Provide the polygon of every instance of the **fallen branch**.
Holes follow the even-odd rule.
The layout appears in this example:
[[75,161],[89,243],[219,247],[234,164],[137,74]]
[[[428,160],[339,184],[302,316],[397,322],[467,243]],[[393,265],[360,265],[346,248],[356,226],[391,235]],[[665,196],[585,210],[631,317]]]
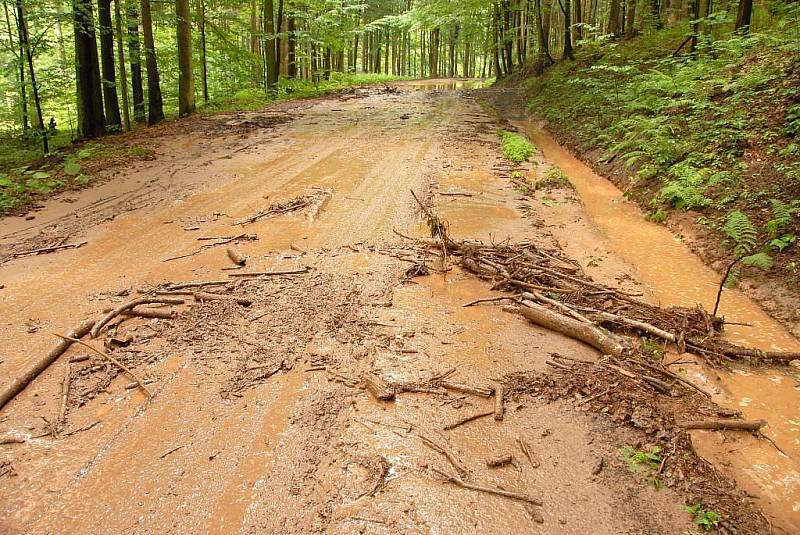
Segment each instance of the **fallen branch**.
[[540,500],[517,492],[480,486],[465,482],[459,477],[450,475],[434,468],[432,470],[445,478],[446,482],[454,484],[462,488],[501,496],[524,502],[530,503],[537,506],[542,506],[543,502]]
[[247,261],[247,257],[240,252],[236,249],[229,246],[226,250],[227,255],[232,262],[238,266],[244,266]]
[[469,385],[443,380],[441,380],[436,383],[446,389],[487,398],[491,396],[493,392],[492,387],[476,386]]
[[121,369],[131,377],[147,395],[149,399],[152,398],[152,393],[147,388],[142,380],[140,380],[136,374],[115,358],[107,353],[98,349],[91,345],[78,339],[65,336],[56,333],[52,333],[56,336],[66,341],[70,341],[81,345],[103,357]]
[[491,458],[486,460],[487,467],[494,468],[504,466],[513,463],[513,458],[511,454],[504,454],[506,455],[501,455],[497,457]]
[[141,297],[123,304],[115,308],[98,321],[90,331],[92,338],[96,338],[104,326],[115,317],[122,313],[130,310],[140,305],[147,304],[166,304],[179,305],[184,303],[183,299],[160,297]]
[[466,466],[448,449],[436,443],[425,435],[419,434],[419,437],[425,445],[438,453],[444,455],[457,472],[463,476],[468,473]]
[[763,426],[767,425],[767,421],[762,419],[750,421],[744,420],[718,419],[712,419],[714,420],[693,421],[681,423],[679,426],[687,430],[736,430],[755,431],[760,430]]
[[255,277],[280,276],[285,275],[294,275],[308,273],[310,269],[306,268],[294,270],[272,271],[253,272],[235,273],[231,273],[227,275],[232,278]]
[[726,356],[731,357],[748,357],[785,362],[787,362],[800,359],[800,352],[787,352],[763,351],[755,349],[737,348],[732,348],[728,349],[723,349],[722,353]]
[[67,336],[54,347],[43,357],[36,361],[33,365],[0,391],[0,410],[12,399],[54,362],[74,343],[70,340],[82,337],[89,333],[94,324],[94,320],[88,320],[83,322],[68,332]]
[[497,421],[502,421],[504,416],[504,387],[500,383],[496,383],[494,387],[494,399],[495,403],[494,408],[494,419]]
[[624,349],[622,345],[608,334],[593,326],[554,312],[542,306],[533,303],[529,303],[524,306],[518,307],[505,306],[505,310],[519,313],[535,324],[560,333],[583,342],[595,348],[605,355],[620,356]]
[[61,245],[30,250],[17,253],[13,253],[11,256],[15,258],[26,256],[35,255],[52,252],[59,250],[70,249],[76,249],[81,247],[87,244],[87,241],[77,243]]
[[199,302],[216,301],[232,301],[241,306],[247,307],[252,305],[252,300],[247,298],[243,298],[227,295],[202,292],[195,292],[193,294],[195,301]]
[[495,414],[495,410],[490,410],[492,411],[483,412],[468,416],[457,421],[453,423],[447,425],[442,429],[447,430],[451,430],[472,421]]

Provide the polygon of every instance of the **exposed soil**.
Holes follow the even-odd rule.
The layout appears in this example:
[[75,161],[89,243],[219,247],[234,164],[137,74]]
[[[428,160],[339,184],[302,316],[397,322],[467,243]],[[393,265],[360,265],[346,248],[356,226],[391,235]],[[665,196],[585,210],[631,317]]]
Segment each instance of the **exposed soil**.
[[[722,513],[727,533],[770,533],[755,499],[694,453],[686,434],[672,426],[675,416],[697,409],[694,398],[662,398],[618,385],[604,399],[586,400],[615,381],[604,373],[568,372],[545,363],[556,353],[587,362],[598,361],[595,350],[491,306],[461,307],[467,301],[492,295],[489,284],[461,270],[424,260],[393,229],[418,237],[426,232],[412,189],[447,222],[452,237],[495,241],[528,241],[553,249],[570,233],[575,239],[562,247],[568,257],[603,257],[591,270],[594,278],[630,291],[642,291],[626,263],[605,248],[571,189],[541,190],[535,200],[521,195],[509,180],[511,167],[501,158],[496,120],[481,108],[474,94],[449,90],[446,83],[427,91],[372,91],[230,115],[198,118],[166,127],[154,143],[155,159],[122,169],[99,186],[47,200],[33,223],[15,217],[0,221],[0,378],[15,377],[55,342],[51,332],[65,332],[81,320],[168,283],[223,279],[248,271],[293,271],[285,275],[237,278],[205,289],[230,298],[196,303],[190,293],[171,319],[119,318],[99,336],[113,356],[135,371],[154,395],[150,398],[124,373],[81,346],[74,346],[0,413],[0,497],[0,532],[263,533],[681,533],[696,530],[681,505],[700,501]],[[445,430],[460,419],[493,409],[495,400],[441,388],[438,377],[475,386],[506,385],[503,421],[485,417]],[[619,450],[628,445],[644,449],[660,445],[668,456],[656,475],[660,491],[646,475],[631,473]],[[236,237],[232,242],[249,260],[237,271],[219,241],[197,239]],[[363,384],[368,376],[398,391],[390,401],[378,401]],[[470,485],[523,494],[530,502],[461,487],[442,478],[442,472]],[[58,242],[87,244],[46,254],[13,256]],[[58,421],[64,383],[69,385],[64,421]],[[491,468],[486,461],[511,454],[512,462]],[[542,195],[552,196],[560,209],[541,203]],[[703,414],[712,415],[716,407],[703,399]]]

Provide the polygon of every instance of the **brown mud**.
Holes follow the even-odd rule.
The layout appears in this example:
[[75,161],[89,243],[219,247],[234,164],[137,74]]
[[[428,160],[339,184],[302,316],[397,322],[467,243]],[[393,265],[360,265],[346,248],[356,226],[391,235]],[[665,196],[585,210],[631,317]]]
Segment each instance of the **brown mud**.
[[[5,260],[0,269],[0,379],[12,378],[54,343],[52,334],[163,283],[226,278],[232,265],[224,246],[203,248],[203,237],[257,235],[235,245],[249,259],[241,272],[308,269],[306,273],[260,278],[230,278],[227,294],[253,300],[247,308],[227,299],[193,303],[190,294],[175,319],[125,319],[99,338],[121,340],[113,354],[143,377],[154,398],[128,386],[131,379],[76,345],[0,412],[0,437],[19,439],[0,446],[0,530],[15,533],[239,533],[451,533],[681,533],[695,529],[681,505],[714,496],[688,492],[681,486],[656,490],[629,471],[618,450],[625,445],[648,447],[646,435],[571,402],[534,395],[508,395],[504,419],[482,418],[445,431],[447,425],[493,407],[494,400],[450,391],[401,392],[391,401],[378,401],[359,385],[367,373],[389,384],[421,384],[442,373],[460,383],[489,386],[515,373],[548,373],[547,361],[554,352],[589,361],[597,359],[593,349],[489,306],[462,308],[464,302],[491,295],[489,285],[458,269],[409,279],[404,274],[416,261],[392,229],[419,236],[425,229],[409,189],[428,200],[448,223],[454,237],[558,244],[598,279],[633,290],[643,287],[630,262],[568,191],[550,192],[556,203],[522,197],[508,181],[509,165],[501,159],[495,120],[480,107],[477,97],[448,85],[430,88],[401,83],[402,92],[368,91],[356,98],[321,99],[285,108],[202,119],[212,138],[187,130],[162,136],[154,160],[124,170],[101,186],[48,200],[33,223],[10,217],[0,222],[1,250],[13,252],[51,243],[54,236],[89,242],[83,248]],[[740,533],[769,533],[756,510],[763,506],[773,524],[789,533],[798,513],[764,506],[774,498],[758,485],[724,501]],[[276,204],[324,192],[324,202],[244,224],[235,224]],[[542,506],[445,483],[437,471],[455,475],[461,467],[469,484],[525,494]],[[56,422],[67,365],[71,378],[64,423]],[[487,460],[510,454],[513,463],[492,468]],[[727,434],[725,448],[751,439]],[[713,458],[720,468],[738,457]],[[770,377],[760,370],[747,371],[755,377]]]

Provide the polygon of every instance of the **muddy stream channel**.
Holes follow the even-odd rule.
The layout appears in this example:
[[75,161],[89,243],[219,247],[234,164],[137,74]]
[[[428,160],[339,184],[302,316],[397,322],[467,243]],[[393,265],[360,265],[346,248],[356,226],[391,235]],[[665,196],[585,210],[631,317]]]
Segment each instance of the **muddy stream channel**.
[[[759,505],[790,532],[800,532],[800,393],[799,379],[777,368],[766,367],[755,369],[734,365],[727,371],[716,371],[703,366],[694,356],[671,354],[666,358],[681,363],[673,367],[692,376],[693,380],[714,394],[713,400],[724,407],[738,410],[748,419],[766,419],[770,425],[763,432],[774,440],[789,456],[784,455],[769,443],[746,434],[723,434],[707,431],[693,431],[693,442],[698,452],[737,480],[744,489],[760,496]],[[651,296],[662,305],[693,306],[700,302],[709,310],[713,308],[720,276],[704,264],[688,247],[663,226],[646,221],[638,207],[624,200],[622,192],[611,182],[595,173],[556,142],[533,121],[517,123],[547,159],[562,169],[574,185],[588,214],[608,240],[608,247],[623,258],[637,270],[635,278],[645,284]],[[746,324],[725,326],[728,338],[736,343],[765,350],[800,350],[800,343],[750,299],[738,290],[724,290],[721,302],[721,314],[730,322]]]

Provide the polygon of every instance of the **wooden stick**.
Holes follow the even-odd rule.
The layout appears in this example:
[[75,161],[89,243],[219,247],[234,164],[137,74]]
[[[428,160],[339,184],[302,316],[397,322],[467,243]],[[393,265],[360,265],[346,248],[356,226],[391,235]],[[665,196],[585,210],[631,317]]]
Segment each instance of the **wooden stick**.
[[512,463],[513,459],[512,454],[507,454],[492,458],[486,460],[486,466],[492,468],[499,467],[507,465]]
[[194,298],[196,302],[215,301],[235,301],[239,305],[247,307],[252,305],[252,300],[247,298],[242,298],[226,295],[203,292],[194,292]]
[[[131,310],[120,313],[120,316],[127,317],[151,318],[164,319],[173,319],[178,314],[173,310],[151,309],[140,309],[138,310]],[[103,308],[103,313],[107,313],[114,309],[110,308]]]
[[447,425],[442,429],[447,430],[451,430],[462,425],[475,420],[492,415],[496,412],[492,409],[491,411],[483,412],[468,416],[462,419]]
[[90,331],[92,338],[96,338],[104,326],[115,317],[124,312],[132,309],[137,306],[145,304],[170,304],[177,305],[185,303],[183,299],[163,297],[142,297],[123,304],[115,308],[98,321]]
[[52,430],[56,435],[65,421],[67,404],[71,381],[71,374],[72,374],[70,361],[67,361],[65,370],[65,374],[61,386],[61,399],[59,413]]
[[787,362],[800,359],[800,352],[785,352],[763,351],[755,349],[733,348],[722,350],[723,354],[730,357],[747,357],[760,358],[766,360],[773,360]]
[[243,277],[264,277],[268,276],[291,275],[301,274],[308,273],[308,268],[305,268],[296,270],[272,271],[253,272],[235,273],[231,273],[227,275],[232,278]]
[[684,422],[680,424],[681,427],[688,430],[694,429],[711,430],[735,430],[756,431],[767,425],[767,421],[762,419],[750,421],[744,420],[720,419],[713,419],[709,420]]
[[469,394],[481,397],[490,397],[494,390],[490,387],[468,385],[444,380],[438,381],[438,385],[446,389]]
[[557,313],[534,303],[529,303],[521,307],[515,307],[505,306],[504,310],[520,313],[530,321],[538,325],[583,342],[595,348],[605,355],[620,356],[623,352],[624,348],[616,339],[594,326]]
[[372,374],[365,374],[362,379],[363,382],[367,390],[377,399],[381,401],[390,401],[395,398],[395,394],[384,381]]
[[70,341],[81,345],[87,348],[108,360],[117,366],[129,375],[133,380],[137,382],[140,388],[147,394],[148,398],[152,398],[152,393],[147,388],[142,380],[127,367],[115,358],[107,353],[98,349],[91,345],[78,339],[65,336],[56,333],[52,333],[56,336],[66,341]]
[[494,387],[494,397],[495,403],[494,410],[493,414],[496,421],[502,421],[504,414],[504,387],[500,383],[496,383]]
[[463,488],[476,491],[497,495],[533,504],[533,505],[542,506],[543,502],[538,499],[530,497],[521,493],[501,489],[497,489],[470,484],[465,482],[457,476],[453,476],[434,468],[433,471],[446,478],[446,482],[451,483]]
[[204,286],[215,285],[225,285],[230,283],[232,281],[226,280],[212,280],[208,281],[199,281],[180,283],[171,283],[164,287],[168,290],[179,290],[189,288],[195,288]]
[[76,249],[81,247],[87,244],[89,242],[84,241],[78,243],[61,245],[57,246],[41,248],[17,253],[13,253],[11,256],[15,258],[24,256],[35,255],[52,252],[59,250],[68,249]]
[[465,465],[451,452],[446,448],[437,444],[425,435],[419,434],[419,437],[425,445],[437,452],[445,456],[450,463],[462,476],[466,475],[468,471]]
[[506,300],[511,300],[513,301],[517,299],[512,296],[499,296],[501,297],[496,297],[482,298],[471,301],[462,305],[462,307],[470,307],[480,303],[495,302]]
[[[73,341],[62,340],[45,355],[34,363],[30,368],[14,379],[0,391],[0,410],[12,399],[54,362],[72,345]],[[67,339],[79,338],[89,333],[94,324],[94,320],[88,320],[81,323],[70,331],[68,331]]]
[[227,255],[232,262],[238,266],[244,266],[247,261],[247,257],[233,247],[231,246],[226,248]]

